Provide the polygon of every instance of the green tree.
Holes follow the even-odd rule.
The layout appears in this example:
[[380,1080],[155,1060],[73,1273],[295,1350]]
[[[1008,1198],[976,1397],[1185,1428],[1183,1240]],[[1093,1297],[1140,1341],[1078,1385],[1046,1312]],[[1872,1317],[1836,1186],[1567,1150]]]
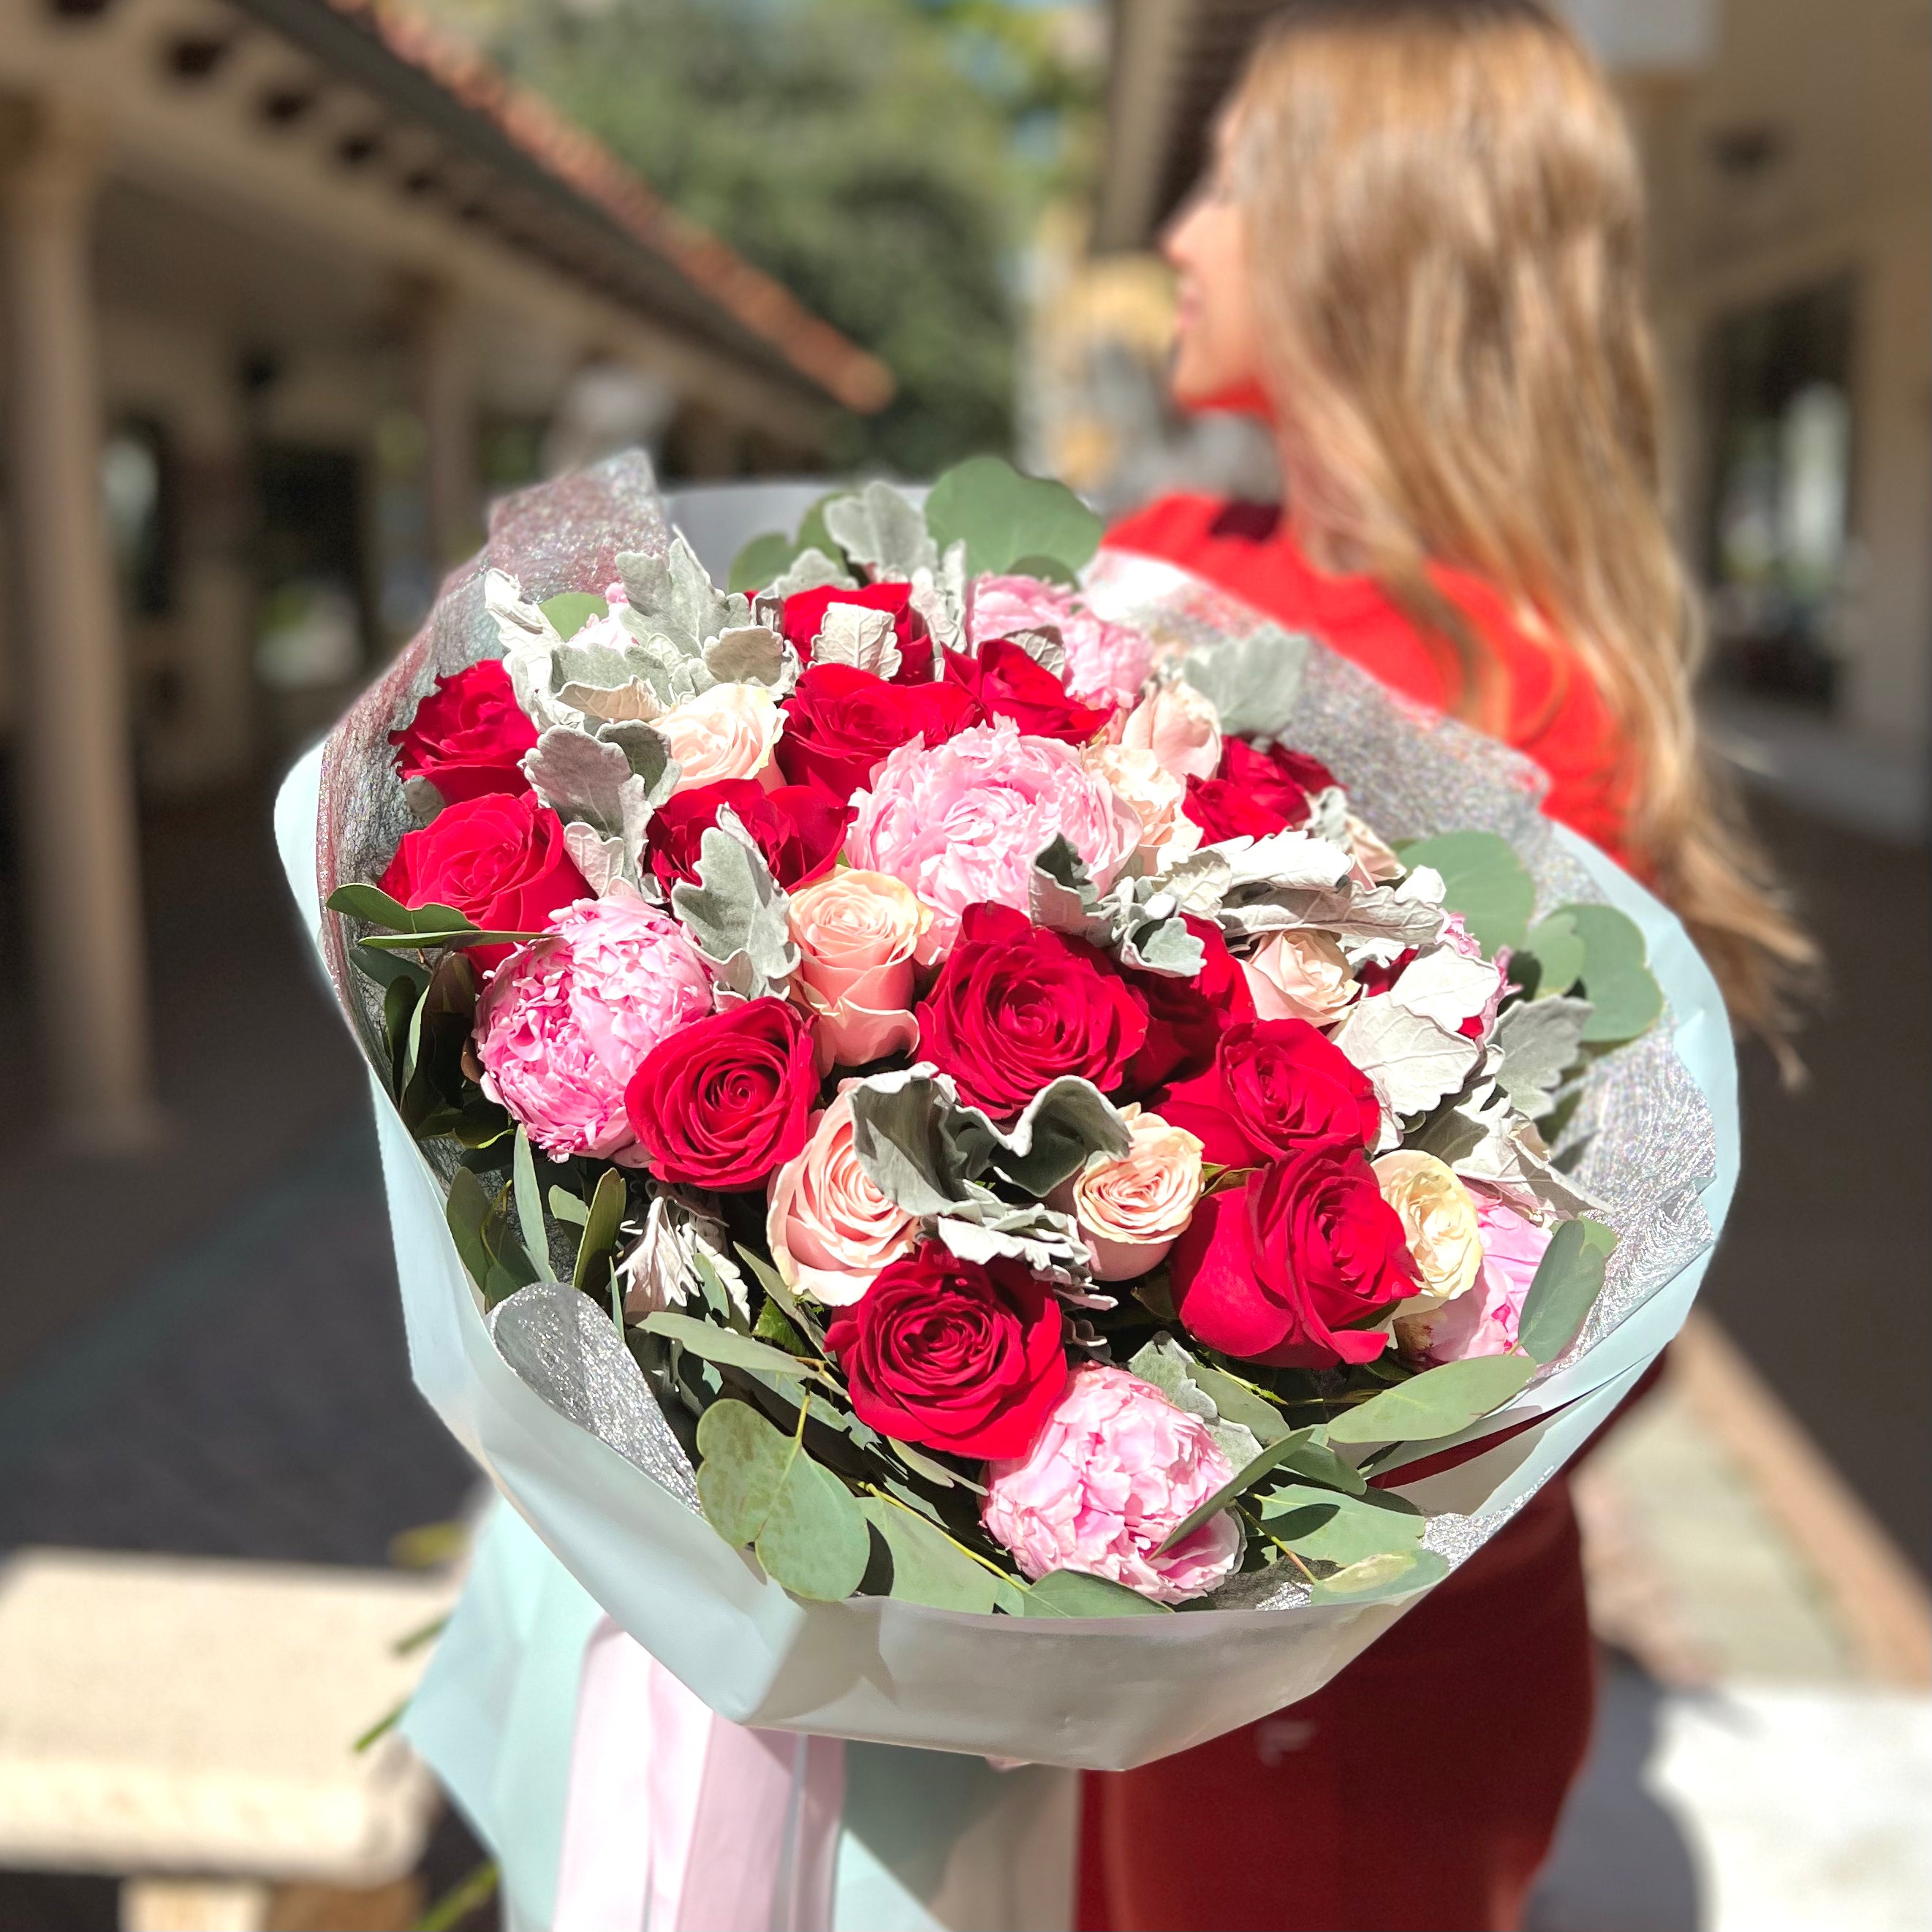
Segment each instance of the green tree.
[[963,455],[1010,442],[1018,243],[1065,148],[1060,124],[1087,85],[1057,51],[1050,15],[989,0],[538,0],[513,8],[484,0],[445,0],[442,11],[470,24],[513,72],[604,140],[681,210],[785,283],[817,312],[888,362],[900,387],[879,417],[848,422],[836,458],[928,476]]

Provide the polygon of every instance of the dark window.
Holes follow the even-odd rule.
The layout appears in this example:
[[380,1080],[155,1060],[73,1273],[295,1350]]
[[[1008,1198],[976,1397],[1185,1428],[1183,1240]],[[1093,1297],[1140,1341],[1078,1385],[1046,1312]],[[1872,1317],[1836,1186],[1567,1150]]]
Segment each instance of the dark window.
[[1846,585],[1852,434],[1851,404],[1855,289],[1849,276],[1721,320],[1712,335],[1708,390],[1714,404],[1712,488],[1706,531],[1706,562],[1717,671],[1725,681],[1750,692],[1829,708],[1838,682],[1838,632]]

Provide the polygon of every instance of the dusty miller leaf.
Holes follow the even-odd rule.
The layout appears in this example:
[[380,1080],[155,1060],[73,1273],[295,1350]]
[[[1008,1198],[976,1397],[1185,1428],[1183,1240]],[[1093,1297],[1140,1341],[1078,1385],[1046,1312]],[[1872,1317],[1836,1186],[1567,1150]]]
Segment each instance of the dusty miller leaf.
[[623,748],[564,726],[554,726],[544,731],[522,762],[536,796],[566,821],[590,825],[601,838],[620,838],[628,850],[635,850],[649,814],[649,788],[633,772]]
[[748,998],[760,997],[782,987],[796,969],[800,957],[789,934],[785,896],[730,812],[722,811],[718,822],[702,832],[696,880],[679,882],[671,890],[672,908],[700,951],[715,964],[726,970],[726,982]]
[[1185,680],[1215,704],[1222,730],[1228,736],[1275,737],[1284,733],[1293,714],[1306,665],[1310,639],[1270,625],[1190,652],[1182,665]]
[[808,547],[800,551],[782,574],[766,586],[765,596],[778,600],[813,589],[827,587],[850,589],[857,587],[856,580],[838,562],[818,547]]
[[750,602],[742,593],[718,592],[682,533],[674,532],[667,554],[661,559],[640,552],[621,552],[615,560],[620,578],[624,585],[632,616],[648,634],[665,638],[685,656],[695,657],[723,632],[751,622]]
[[1502,1056],[1494,1076],[1514,1106],[1532,1120],[1546,1111],[1565,1073],[1579,1060],[1592,1008],[1589,1001],[1559,995],[1513,1004],[1500,1015],[1494,1040]]
[[836,498],[824,505],[822,514],[827,532],[851,561],[869,567],[875,580],[907,580],[919,569],[937,568],[940,554],[920,512],[890,486],[875,480],[858,493]]
[[1387,1115],[1410,1115],[1430,1111],[1460,1088],[1482,1055],[1479,1043],[1446,1029],[1425,1016],[1407,1011],[1385,996],[1358,1002],[1334,1037],[1336,1046],[1373,1084]]

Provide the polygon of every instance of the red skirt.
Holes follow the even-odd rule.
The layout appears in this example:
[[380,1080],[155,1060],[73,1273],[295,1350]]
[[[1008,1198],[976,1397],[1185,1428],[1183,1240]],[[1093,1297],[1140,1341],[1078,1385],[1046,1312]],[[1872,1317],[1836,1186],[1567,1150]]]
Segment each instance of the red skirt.
[[1594,1664],[1584,1596],[1578,1530],[1566,1482],[1552,1480],[1502,1532],[1322,1690],[1268,1718],[1136,1771],[1084,1778],[1078,1924],[1082,1932],[1514,1932],[1588,1744],[1594,1700]]

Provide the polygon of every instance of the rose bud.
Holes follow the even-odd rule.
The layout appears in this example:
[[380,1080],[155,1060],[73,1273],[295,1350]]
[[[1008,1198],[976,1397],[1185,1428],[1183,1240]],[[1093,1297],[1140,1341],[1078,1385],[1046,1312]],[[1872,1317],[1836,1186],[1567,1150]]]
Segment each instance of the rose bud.
[[821,1072],[836,1064],[862,1066],[896,1052],[911,1050],[918,1042],[918,1027],[910,1010],[916,956],[933,914],[903,883],[886,874],[842,867],[826,878],[793,892],[788,907],[788,926],[802,960],[794,988],[814,1016]]
[[1403,1312],[1416,1312],[1422,1305],[1436,1306],[1463,1294],[1474,1282],[1482,1265],[1484,1250],[1476,1206],[1469,1191],[1444,1162],[1424,1151],[1400,1149],[1372,1162],[1381,1192],[1402,1222],[1408,1247],[1418,1270],[1418,1294]]
[[1330,936],[1304,928],[1289,928],[1272,934],[1242,965],[1258,1017],[1265,1019],[1300,1018],[1321,1028],[1334,1024],[1357,998],[1360,990],[1345,956]]
[[1082,1234],[1097,1280],[1116,1282],[1142,1275],[1162,1261],[1187,1225],[1202,1188],[1202,1143],[1192,1135],[1170,1125],[1156,1114],[1129,1109],[1130,1148],[1124,1156],[1094,1154],[1054,1198],[1055,1204],[1072,1214]]
[[668,710],[653,722],[655,729],[665,739],[680,770],[676,790],[682,791],[732,779],[755,780],[767,790],[782,782],[772,754],[784,721],[773,694],[763,686],[725,682]]

